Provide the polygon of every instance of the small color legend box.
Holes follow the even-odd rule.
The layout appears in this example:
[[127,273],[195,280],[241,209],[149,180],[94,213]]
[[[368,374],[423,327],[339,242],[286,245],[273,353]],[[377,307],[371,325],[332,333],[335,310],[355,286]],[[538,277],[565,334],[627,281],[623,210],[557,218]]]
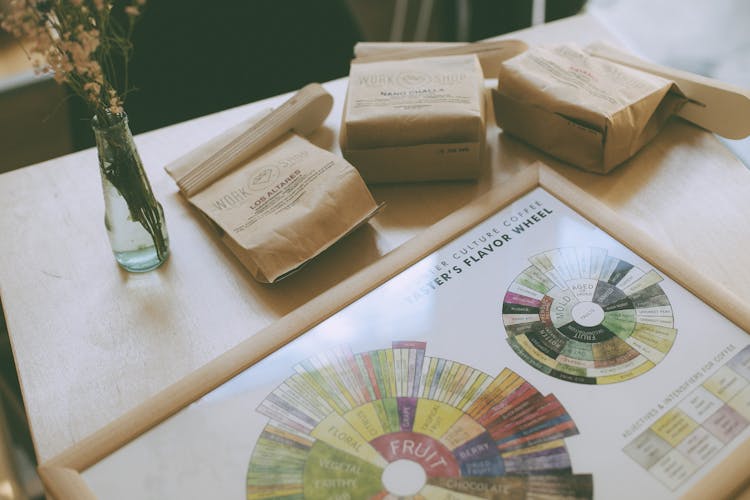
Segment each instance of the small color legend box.
[[733,440],[750,424],[750,346],[747,346],[707,379],[703,384],[692,391],[674,408],[667,412],[624,448],[624,452],[671,490],[675,490]]

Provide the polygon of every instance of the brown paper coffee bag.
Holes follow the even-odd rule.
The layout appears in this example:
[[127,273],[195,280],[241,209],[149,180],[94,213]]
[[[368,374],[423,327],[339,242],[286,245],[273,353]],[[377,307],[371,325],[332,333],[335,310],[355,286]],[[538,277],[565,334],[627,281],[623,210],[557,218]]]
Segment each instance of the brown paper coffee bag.
[[371,217],[379,208],[356,169],[344,160],[314,145],[297,134],[309,134],[323,123],[333,104],[332,96],[321,86],[313,83],[304,87],[276,109],[247,119],[167,165],[165,169],[176,182],[182,194],[205,215],[224,242],[259,282],[274,282],[296,270]]
[[354,168],[343,159],[292,133],[288,133],[252,160],[219,179],[188,199],[220,228],[222,240],[258,281],[270,283],[282,278],[322,252],[373,215],[378,207],[362,179]]
[[496,121],[503,130],[556,157],[590,171],[606,173],[635,154],[656,135],[668,119],[686,100],[679,88],[669,80],[591,56],[573,45],[561,45],[552,47],[536,47],[502,63],[498,81],[498,89],[493,92]]
[[476,54],[420,58],[404,60],[360,63],[352,62],[340,140],[344,156],[356,166],[367,182],[386,182],[459,179],[475,179],[478,175],[485,135],[484,98],[484,79]]

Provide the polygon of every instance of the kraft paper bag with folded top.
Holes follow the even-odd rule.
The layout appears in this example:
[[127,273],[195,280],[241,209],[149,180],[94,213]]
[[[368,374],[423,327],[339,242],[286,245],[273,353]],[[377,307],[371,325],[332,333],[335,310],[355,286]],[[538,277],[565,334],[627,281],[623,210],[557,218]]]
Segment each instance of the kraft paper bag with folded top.
[[[342,158],[316,146],[288,129],[287,118],[293,122],[298,112],[304,113],[305,109],[288,109],[282,113],[261,115],[246,121],[167,166],[166,171],[177,181],[183,195],[207,217],[225,244],[259,282],[273,283],[293,272],[370,218],[379,208],[357,170]],[[256,149],[257,141],[243,139],[254,134],[263,135],[261,143],[269,143],[248,158],[244,151]],[[312,120],[320,125],[330,109],[330,104],[319,120]],[[269,130],[276,130],[277,137],[268,141]],[[322,88],[317,87],[315,98],[323,97]],[[299,93],[295,98],[296,108],[300,108]],[[189,181],[196,178],[207,179],[200,183]],[[200,172],[214,171],[208,178]],[[244,140],[246,148],[239,147]]]
[[496,120],[503,131],[515,136],[555,157],[592,172],[607,173],[635,154],[654,137],[666,122],[687,100],[680,89],[670,80],[590,56],[572,44],[550,47],[535,47],[501,64],[497,90],[492,90]]
[[363,63],[352,62],[340,139],[343,155],[357,168],[368,183],[464,179],[474,179],[478,177],[485,137],[484,96],[484,79],[476,54],[466,55],[420,58],[406,60]]

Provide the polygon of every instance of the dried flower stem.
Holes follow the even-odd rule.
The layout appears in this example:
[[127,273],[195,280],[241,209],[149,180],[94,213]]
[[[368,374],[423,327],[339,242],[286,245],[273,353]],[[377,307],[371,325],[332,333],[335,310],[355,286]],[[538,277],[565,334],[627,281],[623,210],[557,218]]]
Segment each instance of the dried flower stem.
[[164,236],[159,206],[154,197],[147,179],[142,174],[142,167],[128,127],[126,115],[109,115],[106,124],[101,124],[98,116],[94,117],[93,125],[97,140],[101,169],[104,176],[117,190],[127,203],[130,214],[133,220],[141,224],[153,241],[160,260],[165,259],[167,252],[167,243]]

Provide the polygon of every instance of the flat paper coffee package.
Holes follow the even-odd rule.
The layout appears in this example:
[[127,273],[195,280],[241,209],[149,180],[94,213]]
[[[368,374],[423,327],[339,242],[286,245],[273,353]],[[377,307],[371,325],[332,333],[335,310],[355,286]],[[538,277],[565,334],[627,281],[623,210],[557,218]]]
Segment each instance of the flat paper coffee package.
[[290,133],[242,167],[223,177],[189,200],[221,228],[221,238],[256,279],[263,282],[273,282],[289,273],[320,253],[372,216],[377,209],[377,205],[357,171],[343,159],[294,134]]
[[[332,99],[318,84],[310,84],[274,112],[247,120],[168,165],[165,169],[177,182],[182,194],[205,215],[222,240],[258,281],[272,283],[293,272],[370,218],[379,208],[357,170],[342,158],[318,147],[288,129],[313,129],[320,125],[330,110]],[[259,144],[267,145],[256,153]]]
[[606,173],[635,154],[656,135],[669,118],[686,100],[679,88],[672,82],[663,78],[588,55],[572,44],[550,47],[535,47],[501,64],[497,90],[492,90],[496,120],[503,131],[515,136],[555,157],[592,172]]
[[406,60],[363,63],[352,63],[340,139],[343,155],[357,168],[368,183],[465,179],[476,179],[479,173],[485,136],[484,95],[484,79],[476,54],[467,55],[419,58]]

